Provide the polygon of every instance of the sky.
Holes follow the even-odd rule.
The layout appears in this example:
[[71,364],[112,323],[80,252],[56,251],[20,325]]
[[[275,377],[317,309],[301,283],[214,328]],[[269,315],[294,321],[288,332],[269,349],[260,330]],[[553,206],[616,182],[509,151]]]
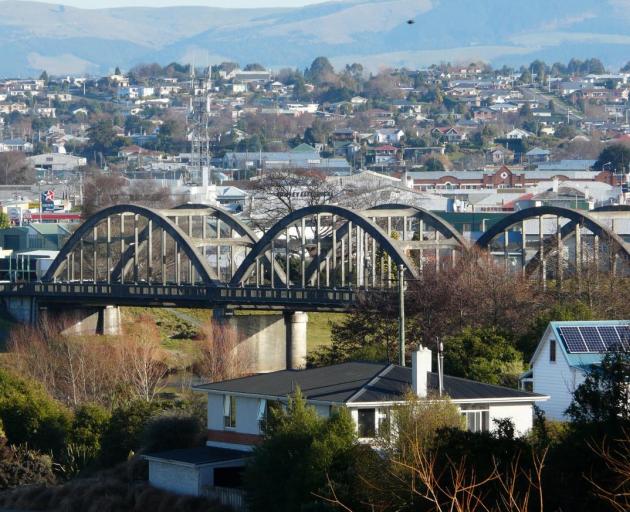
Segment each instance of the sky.
[[300,7],[308,4],[321,3],[327,0],[64,0],[57,2],[50,0],[39,0],[47,3],[56,4],[61,4],[83,8],[134,7],[138,6],[155,7],[197,5],[217,7],[236,8],[271,7]]

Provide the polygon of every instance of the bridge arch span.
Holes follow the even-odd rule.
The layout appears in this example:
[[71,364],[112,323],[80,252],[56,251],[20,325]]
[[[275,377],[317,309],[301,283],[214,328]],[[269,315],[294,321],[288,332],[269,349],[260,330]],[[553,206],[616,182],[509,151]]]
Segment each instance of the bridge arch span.
[[[105,208],[88,218],[72,235],[65,244],[42,279],[45,282],[56,281],[64,271],[69,272],[69,256],[79,248],[83,255],[83,243],[93,232],[94,249],[94,259],[96,264],[97,229],[105,221],[108,227],[106,243],[109,255],[110,247],[114,242],[110,228],[111,219],[116,218],[121,219],[121,229],[126,215],[132,215],[136,218],[144,218],[150,225],[160,229],[172,240],[178,249],[180,248],[188,259],[190,264],[203,284],[213,286],[219,285],[218,281],[212,277],[212,271],[207,263],[196,250],[190,237],[178,226],[171,221],[163,212],[150,208],[133,204],[123,204]],[[112,277],[112,262],[108,261],[108,280]],[[136,229],[134,244],[137,250],[139,245],[138,234]],[[120,258],[124,258],[125,250],[121,250]],[[119,236],[124,239],[124,232]],[[81,264],[84,259],[81,255]],[[97,270],[93,269],[95,275]]]
[[[252,249],[235,273],[230,283],[231,286],[242,286],[248,280],[255,268],[257,259],[269,253],[273,241],[297,223],[302,223],[303,227],[306,219],[319,218],[323,215],[345,221],[349,227],[351,222],[355,228],[359,228],[373,240],[392,261],[396,266],[404,266],[409,274],[416,278],[416,270],[410,259],[396,246],[396,242],[390,238],[379,226],[369,220],[365,215],[343,207],[331,205],[317,205],[296,210],[280,220],[270,228]],[[336,256],[336,243],[333,239],[333,252]],[[318,247],[318,254],[322,247]],[[290,244],[287,238],[286,245]],[[318,245],[322,241],[318,239]],[[307,275],[304,270],[303,276]],[[284,284],[288,286],[286,280]],[[357,262],[359,258],[357,254]]]
[[411,210],[415,212],[411,216],[422,220],[441,234],[448,239],[452,238],[460,245],[462,249],[467,249],[469,244],[465,237],[452,225],[441,217],[428,210],[420,207],[394,203],[388,203],[375,206],[363,211],[363,214],[370,218],[370,211],[385,210]]
[[550,215],[568,219],[574,223],[582,225],[591,231],[593,234],[606,237],[613,242],[620,253],[626,257],[630,257],[630,253],[623,239],[616,233],[603,223],[584,212],[566,208],[551,206],[542,206],[524,209],[506,217],[495,224],[489,229],[477,240],[476,245],[483,249],[487,249],[494,238],[519,223],[528,220]]
[[[437,215],[429,211],[419,207],[409,205],[394,203],[387,203],[375,206],[361,212],[365,217],[374,221],[383,217],[397,217],[407,219],[414,218],[422,221],[439,233],[446,239],[451,239],[456,242],[455,246],[463,251],[468,250],[470,245],[461,233],[449,223]],[[311,279],[317,272],[321,271],[323,266],[331,251],[327,250],[316,256],[307,269],[307,280]],[[347,237],[348,231],[348,224],[345,224],[338,229],[337,238]]]

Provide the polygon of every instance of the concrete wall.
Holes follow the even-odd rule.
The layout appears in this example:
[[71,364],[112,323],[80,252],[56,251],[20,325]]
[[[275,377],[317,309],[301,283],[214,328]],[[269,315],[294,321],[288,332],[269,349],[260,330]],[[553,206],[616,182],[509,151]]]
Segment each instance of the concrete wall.
[[[185,466],[171,463],[154,461],[149,461],[149,483],[156,488],[184,495],[196,496],[200,495],[201,486],[199,472],[197,468],[190,466]],[[207,481],[207,474],[204,479]]]
[[38,320],[37,316],[38,310],[36,300],[30,297],[12,297],[3,299],[7,311],[11,317],[20,323],[27,324],[34,324]]
[[567,420],[564,412],[571,403],[575,389],[584,381],[584,374],[570,367],[560,346],[561,341],[556,341],[556,362],[549,361],[549,342],[553,335],[549,333],[545,339],[541,341],[542,345],[538,355],[533,362],[533,392],[551,396],[549,400],[538,404],[548,419],[557,420]]
[[[103,308],[73,308],[67,312],[69,316],[65,319],[73,325],[64,330],[62,334],[71,335],[119,335],[122,331],[122,326],[120,309],[115,306],[107,306]],[[44,314],[54,318],[58,311],[51,311]]]
[[236,331],[239,341],[239,357],[246,357],[253,373],[261,373],[282,370],[286,368],[286,335],[283,315],[238,315],[222,317],[220,313],[215,314],[215,321],[227,322]]
[[490,429],[495,431],[496,427],[493,421],[508,418],[514,423],[516,434],[520,436],[525,434],[530,431],[533,425],[533,406],[528,403],[517,403],[513,404],[490,405],[489,410]]
[[62,330],[62,334],[79,335],[97,334],[112,335],[118,335],[121,331],[121,318],[120,309],[115,306],[110,306],[95,308],[77,307],[73,305],[51,307],[53,308],[41,308],[35,298],[25,297],[12,297],[3,300],[7,311],[17,322],[25,324],[34,325],[38,322],[47,322],[52,326]]
[[[258,417],[259,399],[254,398],[236,396],[236,427],[233,429],[225,429],[240,433],[257,435],[261,433],[258,422]],[[223,395],[208,394],[208,430],[224,430],[223,405]]]

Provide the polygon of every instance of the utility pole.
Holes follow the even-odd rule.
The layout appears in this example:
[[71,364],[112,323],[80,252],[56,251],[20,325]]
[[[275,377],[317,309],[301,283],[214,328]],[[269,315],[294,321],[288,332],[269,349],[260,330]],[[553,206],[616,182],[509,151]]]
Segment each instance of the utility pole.
[[399,297],[399,353],[400,365],[404,367],[405,365],[405,305],[404,294],[405,290],[404,275],[405,267],[401,264],[398,269]]

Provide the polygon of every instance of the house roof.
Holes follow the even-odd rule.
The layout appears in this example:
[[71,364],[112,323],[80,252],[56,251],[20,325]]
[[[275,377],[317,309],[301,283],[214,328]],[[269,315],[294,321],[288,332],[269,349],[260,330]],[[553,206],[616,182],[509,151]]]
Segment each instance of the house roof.
[[40,234],[46,236],[60,235],[64,235],[69,234],[69,230],[65,227],[57,223],[46,223],[34,222],[28,225]]
[[144,455],[147,460],[156,459],[188,465],[192,465],[197,466],[243,459],[251,455],[249,452],[215,447],[204,446],[195,448],[172,450],[164,452],[153,453]]
[[[350,362],[331,366],[302,370],[286,370],[197,386],[196,390],[208,392],[282,398],[289,396],[299,387],[307,400],[331,403],[344,403],[389,402],[403,400],[412,384],[412,369],[392,364],[361,362]],[[527,392],[445,375],[443,380],[445,393],[454,401],[479,400],[484,401],[518,399],[541,400],[544,396]],[[429,390],[438,390],[438,373],[429,373]]]
[[[549,324],[547,331],[551,330],[552,335],[557,341],[556,346],[559,347],[569,366],[582,370],[590,367],[595,364],[600,364],[607,352],[602,350],[601,352],[570,352],[565,344],[564,339],[561,334],[559,329],[565,327],[604,327],[617,326],[626,327],[630,325],[630,321],[626,320],[604,320],[602,321],[554,321]],[[541,350],[543,343],[541,341],[531,359],[531,363],[534,362]],[[546,334],[543,339],[547,338]]]
[[293,153],[311,153],[316,152],[316,149],[312,146],[308,144],[304,143],[302,143],[297,146],[291,149],[290,152]]
[[536,147],[526,153],[527,156],[546,156],[551,154],[552,153],[548,150],[542,149],[543,148]]

